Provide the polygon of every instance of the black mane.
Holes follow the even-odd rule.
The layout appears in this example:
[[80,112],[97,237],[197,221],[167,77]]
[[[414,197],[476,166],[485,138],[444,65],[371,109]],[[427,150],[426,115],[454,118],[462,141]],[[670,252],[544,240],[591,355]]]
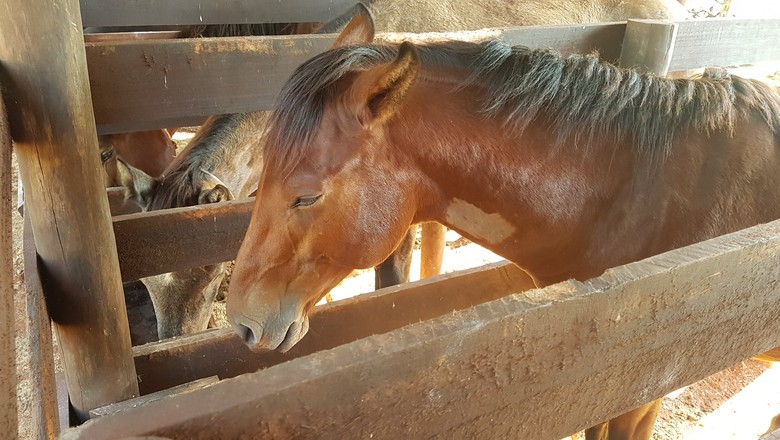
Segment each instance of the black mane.
[[[503,117],[507,128],[521,132],[537,117],[542,114],[551,120],[559,142],[573,138],[580,144],[588,144],[607,135],[623,139],[630,136],[641,153],[652,158],[665,158],[669,154],[675,134],[684,128],[707,132],[732,130],[736,119],[751,111],[759,112],[774,132],[780,128],[780,100],[774,90],[763,83],[722,74],[707,75],[691,80],[671,80],[620,68],[598,59],[597,55],[575,55],[565,58],[551,50],[535,50],[498,41],[471,43],[455,41],[417,47],[422,68],[433,66],[462,69],[466,78],[454,87],[478,86],[484,89],[482,111],[485,117]],[[336,83],[350,75],[391,61],[397,56],[398,46],[378,45],[337,47],[311,59],[297,69],[277,97],[266,149],[266,166],[287,171],[304,156],[311,136],[320,124],[324,105],[333,97]]]

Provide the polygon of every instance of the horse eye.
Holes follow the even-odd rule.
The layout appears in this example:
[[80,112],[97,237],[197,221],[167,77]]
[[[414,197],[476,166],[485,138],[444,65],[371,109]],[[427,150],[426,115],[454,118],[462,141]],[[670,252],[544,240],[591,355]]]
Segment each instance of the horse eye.
[[313,205],[315,203],[323,196],[321,195],[314,196],[310,196],[298,197],[293,204],[292,208],[304,207]]
[[113,150],[108,150],[101,152],[101,162],[104,163],[110,159],[113,156],[114,152]]

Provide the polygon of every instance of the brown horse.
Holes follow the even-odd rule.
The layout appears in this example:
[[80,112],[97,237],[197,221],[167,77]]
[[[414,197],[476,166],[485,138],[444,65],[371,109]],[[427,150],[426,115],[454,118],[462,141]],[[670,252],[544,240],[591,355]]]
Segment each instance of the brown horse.
[[[719,71],[694,80],[669,80],[621,69],[590,55],[564,58],[551,51],[511,47],[496,41],[480,44],[456,42],[417,47],[407,42],[399,46],[346,45],[315,57],[298,68],[280,92],[266,139],[264,168],[250,225],[236,261],[227,299],[229,320],[252,349],[288,351],[308,330],[308,314],[316,302],[355,268],[370,267],[388,256],[411,223],[437,221],[519,265],[541,287],[569,279],[587,280],[613,267],[780,217],[780,95],[763,83],[738,78]],[[659,400],[587,431],[587,438],[649,439]],[[370,24],[358,24],[339,41],[354,43]]]
[[[248,194],[247,188],[256,186],[262,166],[259,150],[265,127],[265,117],[260,114],[251,113],[243,115],[227,115],[214,118],[202,128],[201,132],[165,173],[165,179],[157,183],[143,173],[125,167],[121,180],[128,189],[128,194],[148,210],[193,205],[207,201],[222,200],[216,196],[202,198],[223,180],[227,189],[219,194],[243,197]],[[681,18],[685,14],[678,4],[664,0],[618,2],[614,0],[603,0],[595,2],[550,0],[529,0],[520,5],[506,0],[490,0],[475,8],[473,2],[447,0],[441,3],[429,2],[403,2],[384,0],[367,2],[369,8],[378,19],[382,30],[424,32],[439,30],[472,29],[491,26],[509,26],[621,20],[628,18]],[[155,304],[160,338],[201,330],[205,327],[216,290],[223,275],[222,265],[147,278],[144,281]],[[408,232],[399,250],[377,269],[377,286],[389,285],[408,280],[410,259],[409,252],[415,236]],[[291,29],[288,25],[265,27],[261,26],[229,26],[189,29],[189,36],[247,34],[291,32],[298,33],[312,30],[307,24]],[[322,26],[317,32],[337,32],[354,16],[368,13],[362,4],[357,4],[340,17]],[[250,161],[244,159],[248,153],[255,158]]]
[[105,171],[105,179],[106,187],[117,186],[121,185],[117,172],[117,158],[151,176],[160,176],[173,160],[176,154],[176,146],[167,130],[162,129],[121,134],[102,135],[98,137],[101,161]]

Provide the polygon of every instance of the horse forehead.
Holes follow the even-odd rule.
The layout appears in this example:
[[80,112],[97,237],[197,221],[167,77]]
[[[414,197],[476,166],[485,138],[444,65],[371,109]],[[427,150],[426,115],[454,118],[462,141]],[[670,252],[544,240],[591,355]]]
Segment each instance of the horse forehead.
[[487,213],[480,208],[472,204],[460,199],[454,198],[447,207],[446,212],[446,221],[454,227],[460,229],[478,239],[484,240],[488,243],[493,244],[499,244],[513,235],[516,228],[499,213]]

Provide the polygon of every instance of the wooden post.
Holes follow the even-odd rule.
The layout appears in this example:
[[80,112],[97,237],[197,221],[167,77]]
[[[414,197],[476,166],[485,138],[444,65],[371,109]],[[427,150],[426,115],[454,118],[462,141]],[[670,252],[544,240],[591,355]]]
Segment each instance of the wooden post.
[[422,279],[440,274],[441,270],[445,243],[446,228],[438,223],[434,222],[427,222],[422,224],[421,233],[421,267],[420,278]]
[[15,337],[14,326],[14,304],[12,236],[12,214],[11,187],[12,174],[11,143],[3,100],[0,93],[0,431],[8,438],[16,438],[18,429],[16,399]]
[[633,68],[642,72],[650,72],[662,77],[666,75],[672,60],[672,55],[677,34],[677,24],[672,22],[652,20],[628,20],[622,47],[620,62],[620,67]]
[[78,0],[5,0],[0,5],[0,81],[6,89],[9,121],[26,196],[25,215],[29,214],[40,263],[40,274],[50,313],[58,335],[71,403],[81,419],[87,418],[88,410],[137,396],[138,390],[118,263],[107,198],[102,183],[95,124],[89,87]]

